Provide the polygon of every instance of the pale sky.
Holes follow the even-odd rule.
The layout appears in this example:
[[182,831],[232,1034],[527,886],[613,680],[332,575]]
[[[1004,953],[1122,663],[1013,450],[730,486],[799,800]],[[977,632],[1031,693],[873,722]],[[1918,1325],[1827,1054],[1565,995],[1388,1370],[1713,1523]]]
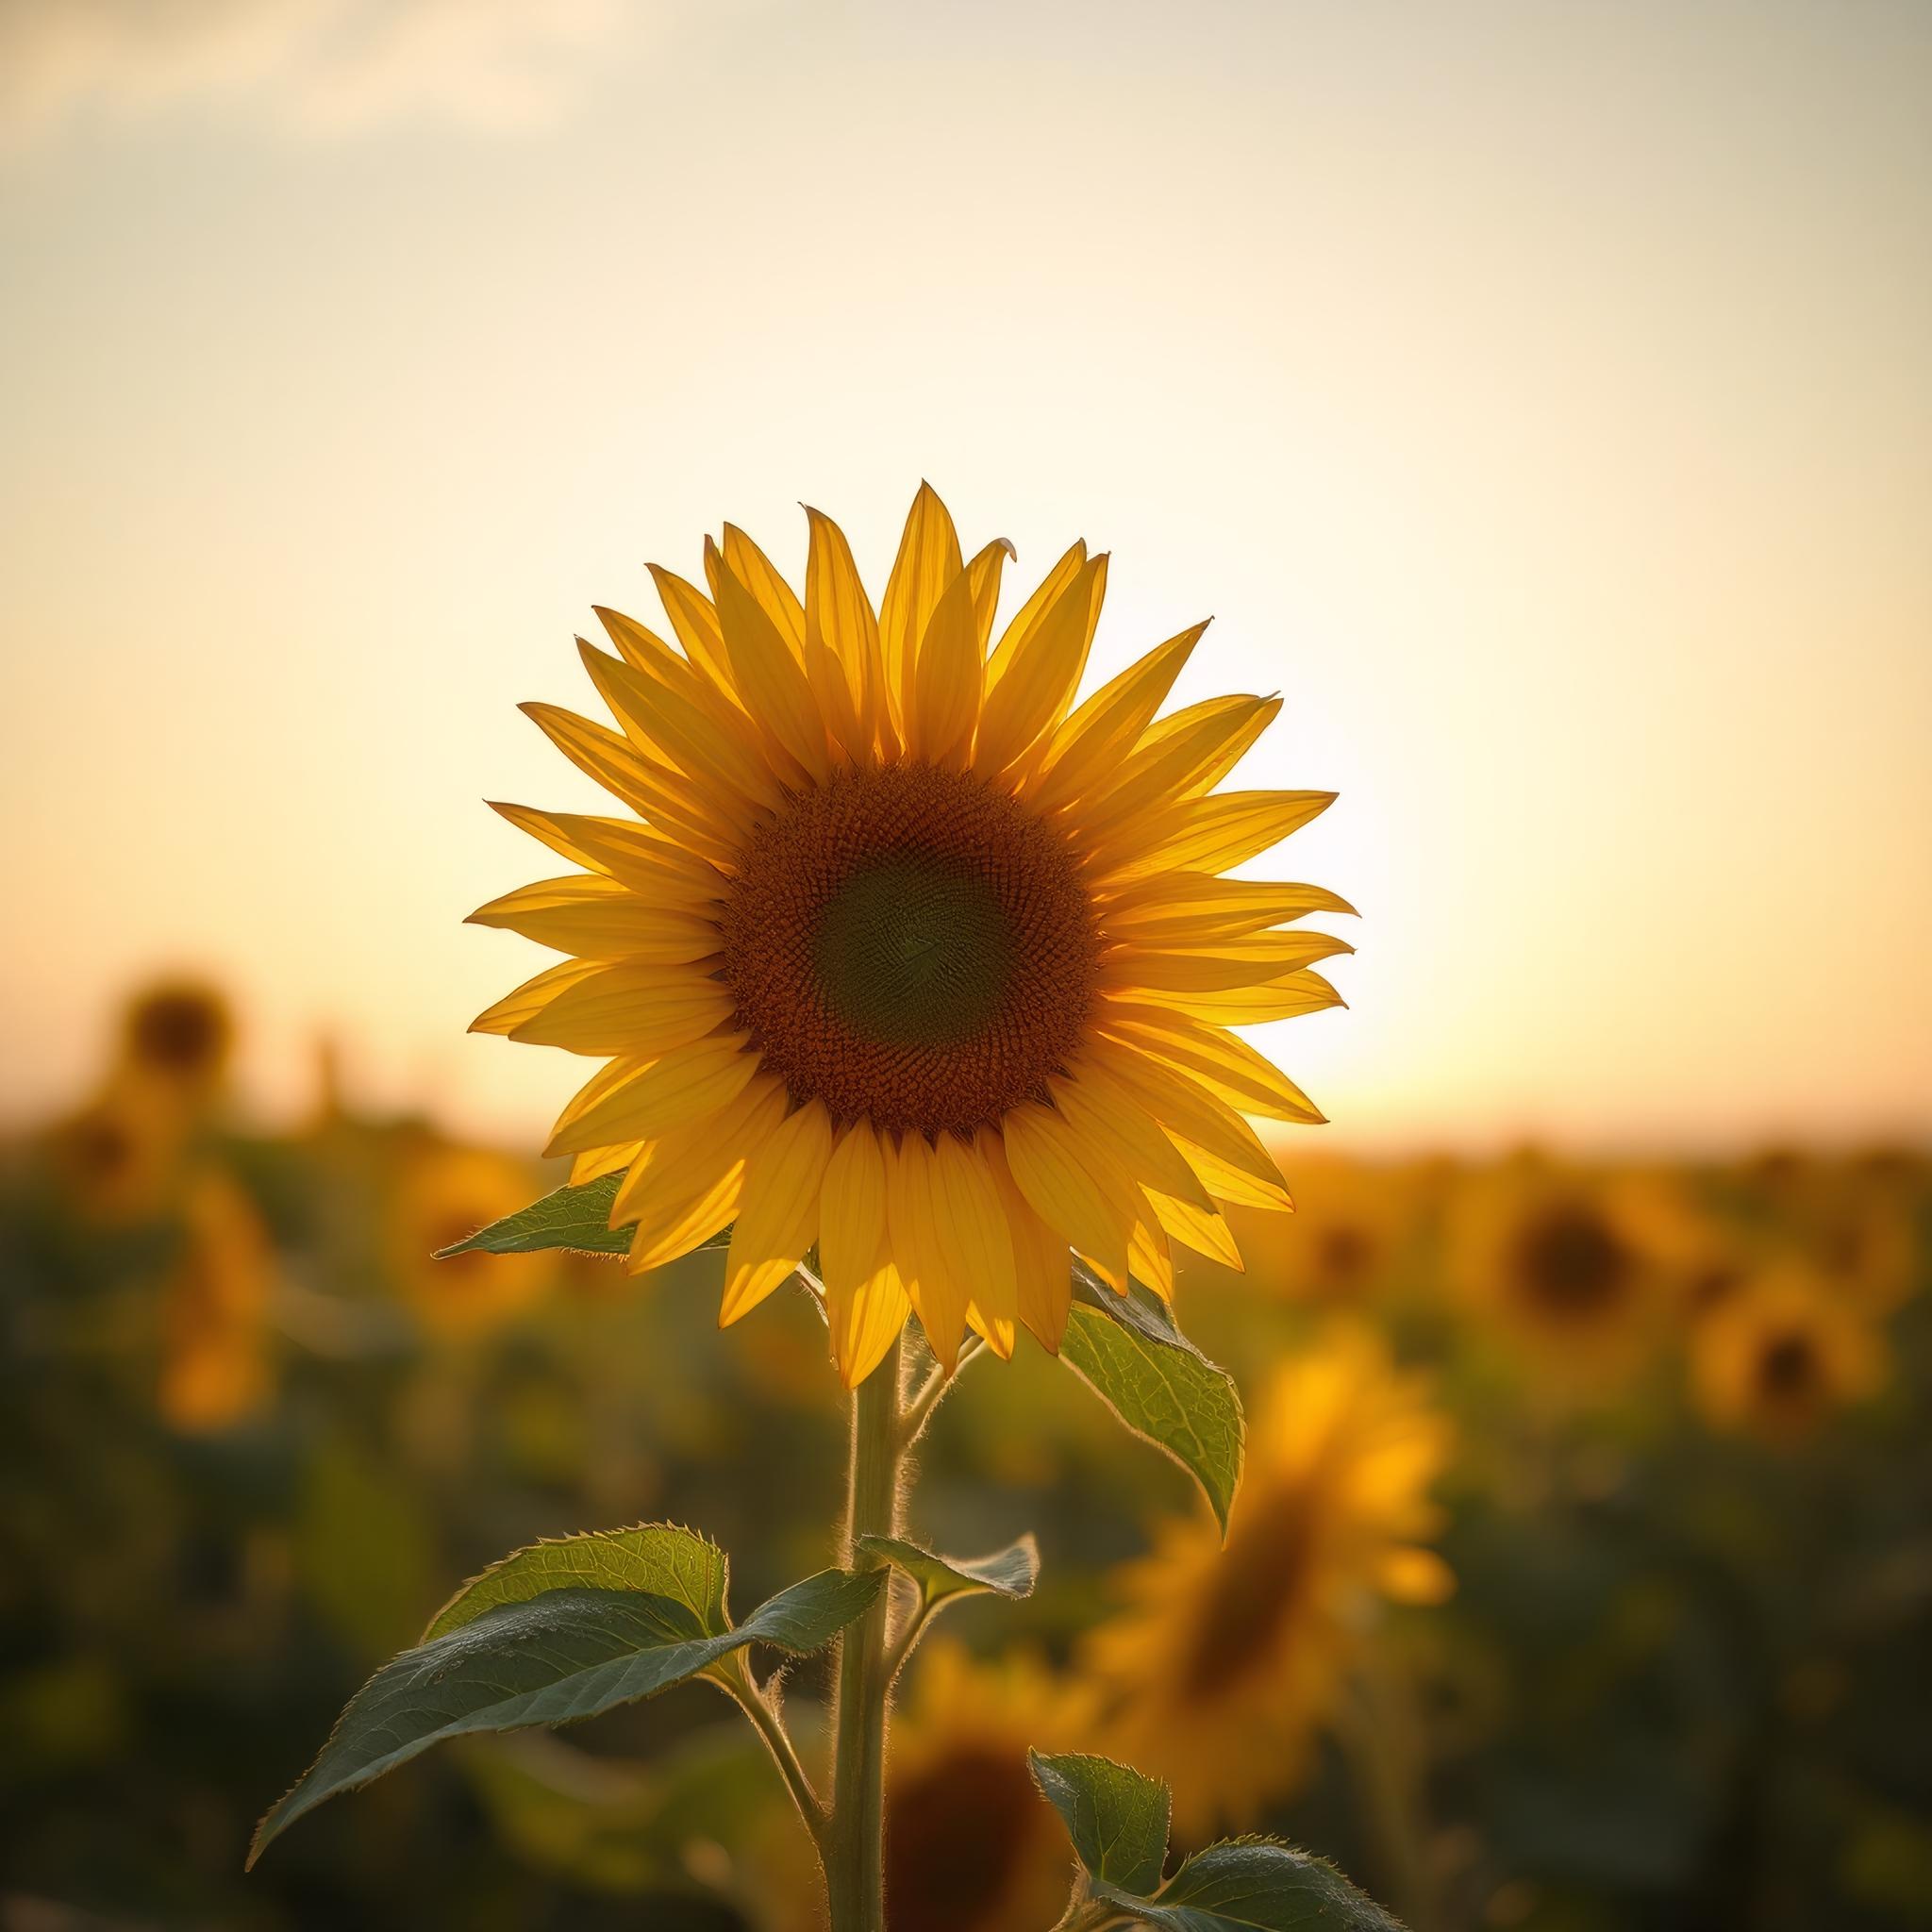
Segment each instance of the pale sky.
[[31,1117],[91,1078],[117,993],[156,966],[195,965],[233,986],[248,1020],[247,1091],[265,1112],[300,1104],[317,1029],[340,1033],[356,1091],[528,1142],[589,1068],[567,1056],[464,1035],[471,1015],[551,957],[461,915],[553,864],[479,801],[585,807],[593,794],[513,708],[525,697],[595,709],[570,640],[602,601],[654,620],[645,558],[697,575],[702,533],[729,518],[802,570],[805,500],[841,519],[876,590],[916,482],[931,477],[973,546],[1010,537],[1021,594],[1075,535],[1114,555],[1095,677],[1203,614],[1216,617],[1178,694],[1280,690],[1287,704],[1240,782],[1339,789],[1333,810],[1253,871],[1337,888],[1364,913],[1334,974],[1352,1006],[1257,1035],[1335,1119],[1327,1147],[1485,1142],[1529,1133],[1579,1146],[1932,1131],[1932,8],[1920,0],[1110,5],[363,4],[363,0],[0,1],[0,1118]]

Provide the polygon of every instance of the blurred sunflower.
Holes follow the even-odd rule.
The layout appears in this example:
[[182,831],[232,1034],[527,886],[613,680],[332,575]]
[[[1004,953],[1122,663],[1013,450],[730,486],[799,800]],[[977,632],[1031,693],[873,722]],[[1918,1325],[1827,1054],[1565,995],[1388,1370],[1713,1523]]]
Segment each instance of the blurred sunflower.
[[532,1171],[527,1164],[489,1149],[438,1142],[417,1148],[402,1161],[390,1205],[386,1233],[391,1275],[430,1335],[446,1340],[481,1335],[517,1315],[545,1294],[557,1278],[558,1263],[553,1254],[497,1256],[475,1252],[438,1260],[435,1254],[527,1204],[532,1192]]
[[1074,708],[1103,598],[1108,560],[1074,544],[990,647],[1008,543],[965,559],[945,507],[922,486],[876,615],[838,525],[813,511],[803,601],[753,542],[731,525],[704,554],[710,596],[663,569],[653,572],[677,647],[617,612],[597,612],[619,655],[580,647],[621,733],[545,705],[527,708],[553,741],[638,816],[591,818],[497,808],[584,870],[508,894],[472,915],[572,955],[480,1016],[476,1027],[609,1059],[560,1115],[549,1152],[575,1157],[577,1177],[623,1172],[611,1225],[635,1227],[630,1266],[655,1269],[732,1225],[721,1320],[734,1323],[774,1290],[817,1242],[837,1363],[848,1385],[869,1374],[914,1309],[941,1362],[952,1365],[969,1326],[1005,1357],[1021,1324],[1056,1349],[1070,1306],[1070,1249],[1122,1290],[1129,1272],[1167,1292],[1174,1241],[1231,1264],[1240,1257],[1222,1206],[1286,1204],[1276,1166],[1243,1114],[1320,1121],[1303,1092],[1228,1029],[1336,1003],[1312,965],[1346,945],[1291,925],[1309,912],[1350,909],[1322,888],[1219,877],[1306,823],[1331,802],[1325,791],[1213,791],[1276,713],[1278,698],[1223,697],[1155,716],[1204,627],[1180,633]]
[[1452,1202],[1447,1238],[1449,1274],[1467,1306],[1530,1361],[1543,1389],[1574,1392],[1617,1383],[1643,1358],[1671,1306],[1669,1290],[1690,1253],[1690,1224],[1673,1191],[1650,1175],[1594,1176],[1525,1159],[1471,1178]]
[[1335,1711],[1385,1601],[1435,1604],[1450,1594],[1454,1580],[1439,1557],[1420,1544],[1440,1524],[1426,1491],[1449,1456],[1450,1431],[1418,1378],[1394,1373],[1379,1341],[1353,1328],[1337,1331],[1310,1355],[1281,1366],[1265,1392],[1250,1440],[1243,1484],[1224,1550],[1210,1523],[1198,1519],[1163,1524],[1153,1554],[1115,1574],[1126,1608],[1089,1635],[1082,1666],[1101,1703],[1100,1749],[1172,1782],[1177,1828],[1198,1838],[1221,1823],[1246,1826],[1268,1800],[1291,1792],[1306,1774],[1309,1747]]
[[187,1136],[184,1116],[167,1097],[142,1084],[119,1080],[110,1083],[97,1097],[47,1130],[42,1146],[59,1194],[84,1218],[111,1225],[154,1219],[164,1211],[177,1176]]
[[1906,1301],[1915,1285],[1920,1259],[1913,1203],[1878,1176],[1845,1166],[1807,1175],[1805,1183],[1792,1189],[1783,1203],[1791,1239],[1803,1260],[1840,1297],[1873,1313],[1885,1314]]
[[1757,1277],[1709,1312],[1692,1332],[1691,1381],[1700,1410],[1713,1426],[1788,1443],[1807,1439],[1829,1414],[1862,1400],[1876,1389],[1885,1374],[1885,1344],[1869,1313],[1848,1303],[1828,1282],[1790,1266]]
[[1328,1304],[1358,1303],[1388,1286],[1391,1269],[1408,1240],[1413,1221],[1413,1178],[1394,1167],[1325,1160],[1303,1168],[1292,1215],[1245,1208],[1229,1214],[1254,1285],[1295,1299]]
[[[1089,1739],[1078,1693],[1035,1657],[1022,1651],[992,1663],[978,1660],[953,1639],[937,1638],[921,1646],[909,1697],[895,1707],[885,1800],[886,1918],[894,1932],[997,1932],[1051,1925],[1062,1915],[1071,1884],[1072,1856],[1063,1828],[1030,1777],[1027,1748],[1050,1752],[1081,1748]],[[803,1856],[804,1840],[788,1829],[782,1868],[791,1876],[776,1917],[787,1932],[814,1932],[821,1923]]]
[[246,1193],[227,1174],[211,1168],[193,1176],[183,1198],[184,1251],[164,1291],[158,1407],[167,1423],[185,1433],[213,1432],[235,1426],[266,1407],[273,1393],[270,1304],[277,1274],[270,1235]]
[[122,1017],[121,1061],[125,1070],[196,1101],[208,1098],[218,1089],[226,1073],[235,1033],[232,1012],[223,993],[210,984],[186,978],[160,981],[131,997]]

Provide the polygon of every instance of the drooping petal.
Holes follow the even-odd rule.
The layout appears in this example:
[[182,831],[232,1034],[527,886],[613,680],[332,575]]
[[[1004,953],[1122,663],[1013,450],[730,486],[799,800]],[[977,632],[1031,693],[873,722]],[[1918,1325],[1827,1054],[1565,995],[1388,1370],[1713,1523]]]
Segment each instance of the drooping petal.
[[1012,1241],[998,1192],[987,1166],[976,1148],[970,1149],[950,1134],[941,1134],[937,1144],[932,1176],[933,1220],[936,1237],[968,1285],[967,1319],[999,1357],[1009,1359],[1014,1347],[1018,1307],[1018,1289]]
[[716,954],[722,941],[715,923],[702,916],[652,904],[604,874],[578,874],[539,882],[513,891],[472,912],[466,923],[512,931],[554,949],[585,957],[671,964],[689,963]]
[[1038,1215],[1014,1182],[1006,1158],[1004,1141],[999,1133],[987,1128],[978,1136],[978,1145],[1005,1209],[1015,1261],[1019,1317],[1047,1352],[1058,1355],[1071,1308],[1072,1291],[1071,1252],[1067,1241]]
[[1141,1199],[1145,1211],[1137,1217],[1129,1241],[1128,1259],[1131,1276],[1170,1304],[1174,1300],[1174,1270],[1168,1238],[1144,1191]]
[[819,1225],[821,1187],[831,1151],[831,1124],[823,1105],[812,1100],[780,1123],[746,1161],[743,1188],[727,1257],[725,1283],[720,1311],[721,1327],[740,1320],[791,1274],[810,1245]]
[[1145,1196],[1165,1234],[1207,1257],[1238,1273],[1245,1272],[1243,1258],[1224,1217],[1217,1210],[1205,1212],[1191,1204],[1148,1190]]
[[913,1307],[917,1310],[937,1360],[950,1372],[955,1365],[965,1330],[970,1287],[939,1240],[935,1219],[935,1157],[922,1135],[906,1135],[887,1157],[887,1204],[891,1247]]
[[579,1115],[567,1108],[545,1152],[549,1158],[627,1140],[655,1140],[718,1109],[741,1093],[758,1069],[756,1056],[741,1050],[749,1041],[745,1034],[713,1035],[639,1063],[616,1061],[611,1065],[629,1069],[625,1078]]
[[625,1173],[638,1158],[642,1152],[643,1142],[630,1142],[601,1149],[589,1150],[574,1158],[570,1171],[569,1183],[572,1187],[579,1187],[612,1174]]
[[580,1054],[644,1057],[658,1055],[701,1039],[731,1016],[734,997],[720,981],[703,973],[624,962],[613,964],[559,991],[543,1008],[512,1030],[512,1037],[523,1042],[556,1046]]
[[745,1163],[784,1118],[788,1104],[782,1083],[770,1074],[758,1074],[733,1101],[679,1131],[645,1144],[619,1190],[609,1217],[613,1227],[637,1226],[627,1264],[633,1272],[646,1272],[690,1252],[728,1225],[738,1209]]
[[898,1265],[883,1256],[868,1276],[844,1291],[826,1286],[827,1312],[835,1360],[845,1387],[855,1388],[874,1371],[904,1326],[910,1311],[909,1299]]
[[912,694],[917,650],[941,595],[963,568],[962,555],[950,515],[929,484],[922,483],[911,507],[879,612],[880,639],[889,694],[891,718],[903,739],[903,721]]
[[1027,1203],[1075,1249],[1087,1257],[1103,1277],[1123,1290],[1126,1280],[1126,1247],[1133,1216],[1131,1203],[1090,1169],[1079,1141],[1063,1117],[1053,1109],[1029,1102],[1008,1111],[1001,1124],[1008,1170]]
[[886,1166],[878,1136],[868,1122],[860,1121],[843,1130],[829,1157],[824,1179],[819,1229],[820,1274],[828,1292],[851,1293],[873,1274],[886,1246]]

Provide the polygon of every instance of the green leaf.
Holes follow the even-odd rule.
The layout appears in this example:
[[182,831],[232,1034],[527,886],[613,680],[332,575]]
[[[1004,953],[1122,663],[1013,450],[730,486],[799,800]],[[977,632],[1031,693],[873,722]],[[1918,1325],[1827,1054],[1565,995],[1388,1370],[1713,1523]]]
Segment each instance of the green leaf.
[[[885,1570],[854,1574],[832,1569],[774,1595],[737,1627],[714,1627],[688,1597],[638,1590],[569,1587],[496,1602],[384,1667],[353,1698],[312,1767],[261,1821],[250,1850],[250,1865],[289,1824],[338,1792],[361,1786],[448,1737],[575,1721],[652,1695],[708,1671],[755,1640],[800,1654],[817,1649],[869,1607],[884,1584]],[[477,1580],[520,1574],[508,1564]],[[443,1617],[469,1601],[466,1591]]]
[[1167,1848],[1170,1820],[1170,1796],[1167,1785],[1102,1757],[1074,1754],[1051,1756],[1029,1750],[1028,1762],[1037,1785],[1061,1817],[1090,1879],[1118,1886],[1129,1893],[1151,1893],[1159,1887]]
[[1082,1295],[1074,1302],[1058,1357],[1085,1380],[1130,1430],[1161,1449],[1193,1475],[1208,1500],[1224,1535],[1242,1467],[1246,1425],[1234,1380],[1187,1341],[1162,1309],[1157,1319],[1158,1298],[1135,1283],[1124,1297],[1097,1282],[1098,1305]]
[[860,1552],[897,1568],[916,1582],[925,1601],[935,1607],[954,1598],[990,1591],[1014,1600],[1030,1595],[1038,1576],[1039,1559],[1036,1540],[1029,1531],[1011,1545],[986,1557],[973,1559],[943,1557],[901,1538],[861,1536],[856,1544]]
[[1154,1932],[1403,1932],[1398,1923],[1324,1860],[1268,1839],[1247,1838],[1217,1843],[1185,1861],[1172,1879],[1162,1883],[1169,1828],[1170,1796],[1166,1784],[1106,1758],[1081,1755],[1048,1756],[1028,1751],[1034,1779],[1063,1820],[1083,1870],[1074,1897],[1108,1907]]
[[691,1530],[665,1524],[544,1541],[506,1557],[462,1586],[428,1626],[422,1641],[428,1643],[501,1605],[526,1602],[546,1591],[572,1587],[635,1591],[682,1602],[709,1632],[730,1627],[724,1607],[728,1567],[723,1551]]
[[1148,1341],[1199,1355],[1199,1351],[1181,1332],[1166,1301],[1131,1276],[1125,1292],[1117,1291],[1099,1276],[1082,1257],[1073,1257],[1074,1292],[1077,1303],[1101,1312]]
[[434,1258],[446,1258],[473,1252],[517,1254],[561,1249],[595,1254],[627,1254],[632,1239],[629,1228],[612,1230],[608,1218],[624,1175],[612,1174],[580,1185],[560,1188],[526,1207],[478,1230],[465,1240],[436,1251]]
[[1268,1839],[1244,1839],[1214,1844],[1191,1858],[1151,1899],[1108,1883],[1095,1883],[1091,1895],[1158,1932],[1403,1932],[1398,1921],[1360,1891],[1325,1860]]

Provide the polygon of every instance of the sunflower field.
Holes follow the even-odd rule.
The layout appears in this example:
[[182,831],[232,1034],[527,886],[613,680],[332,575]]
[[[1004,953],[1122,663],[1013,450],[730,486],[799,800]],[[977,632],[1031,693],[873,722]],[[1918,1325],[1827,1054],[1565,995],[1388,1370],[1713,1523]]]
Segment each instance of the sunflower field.
[[[1923,1683],[1932,1646],[1932,1167],[1917,1151],[1761,1149],[1727,1161],[1581,1162],[1524,1148],[1503,1158],[1343,1161],[1307,1151],[1274,1143],[1297,1209],[1229,1208],[1243,1271],[1177,1249],[1174,1308],[1193,1347],[1241,1391],[1243,1474],[1230,1513],[1209,1451],[1142,1417],[1132,1442],[1076,1349],[967,1360],[923,1440],[908,1531],[924,1547],[995,1551],[1031,1535],[1038,1559],[983,1568],[906,1671],[885,1776],[885,1898],[894,1932],[1048,1932],[1065,1909],[1074,1855],[1041,1771],[1089,1755],[1133,1766],[1170,1788],[1174,1852],[1263,1830],[1328,1857],[1416,1932],[1896,1928],[1932,1924],[1932,1742]],[[827,1562],[846,1446],[822,1307],[792,1287],[721,1336],[722,1253],[706,1247],[638,1274],[610,1256],[559,1251],[429,1258],[564,1182],[567,1169],[462,1142],[426,1118],[375,1118],[341,1096],[325,1058],[307,1119],[271,1133],[242,1119],[227,1091],[235,1024],[219,990],[171,981],[127,1007],[94,1090],[8,1144],[0,1208],[7,1485],[0,1491],[0,1925],[809,1928],[819,1923],[813,1849],[764,1743],[702,1684],[571,1725],[465,1737],[303,1821],[244,1878],[255,1821],[299,1775],[358,1683],[421,1639],[453,1587],[512,1547],[624,1524],[692,1522],[736,1555],[731,1598],[747,1607]],[[828,1750],[829,1666],[809,1653],[781,1666],[791,1734],[813,1773]]]

